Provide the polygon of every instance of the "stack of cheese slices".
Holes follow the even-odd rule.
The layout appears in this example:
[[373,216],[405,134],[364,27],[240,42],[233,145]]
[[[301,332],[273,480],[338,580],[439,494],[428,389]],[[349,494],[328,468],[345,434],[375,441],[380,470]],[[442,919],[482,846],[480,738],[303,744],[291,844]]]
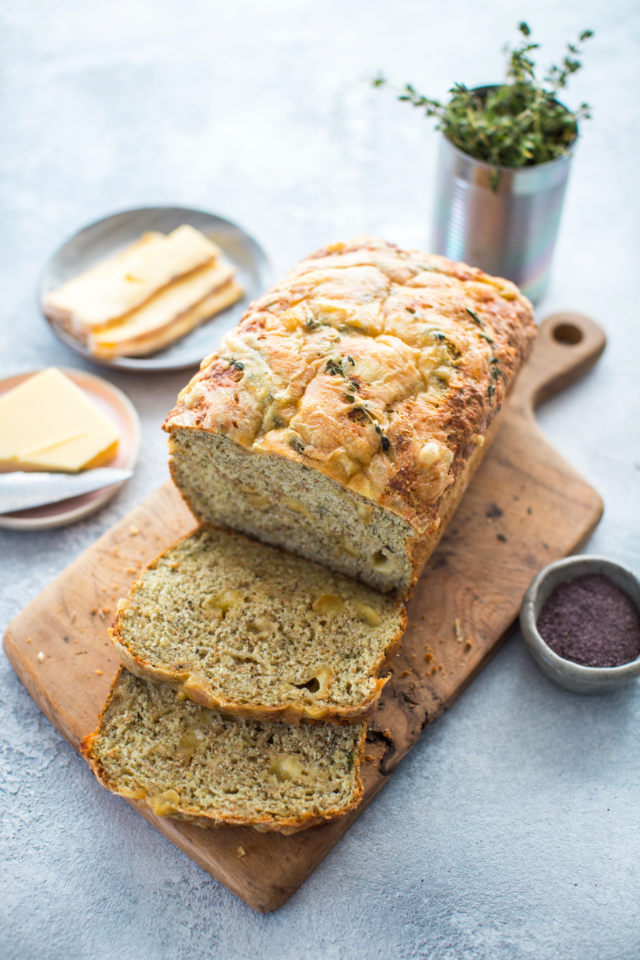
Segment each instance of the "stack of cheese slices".
[[87,346],[95,357],[140,356],[157,351],[190,331],[203,321],[240,299],[244,292],[234,279],[235,268],[222,260],[222,252],[211,240],[189,225],[182,225],[167,235],[149,231],[118,254],[97,264],[45,296],[43,303],[45,315]]
[[251,825],[257,829],[293,832],[346,814],[363,796],[359,773],[368,718],[376,708],[407,619],[401,602],[410,592],[486,447],[485,432],[531,348],[535,331],[531,306],[512,284],[440,257],[402,250],[378,240],[364,238],[317,252],[254,305],[185,389],[164,427],[170,434],[172,475],[202,527],[152,562],[122,603],[110,634],[122,661],[97,729],[82,746],[96,774],[108,788],[161,814],[206,825]]

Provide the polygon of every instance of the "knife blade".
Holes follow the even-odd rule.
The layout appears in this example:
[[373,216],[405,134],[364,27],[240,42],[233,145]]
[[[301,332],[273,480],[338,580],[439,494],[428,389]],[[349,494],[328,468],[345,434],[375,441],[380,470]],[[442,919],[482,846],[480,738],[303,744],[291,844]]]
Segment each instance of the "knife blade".
[[114,468],[97,468],[78,474],[72,474],[18,471],[0,474],[0,514],[12,512],[53,503],[129,480],[133,475],[133,471]]

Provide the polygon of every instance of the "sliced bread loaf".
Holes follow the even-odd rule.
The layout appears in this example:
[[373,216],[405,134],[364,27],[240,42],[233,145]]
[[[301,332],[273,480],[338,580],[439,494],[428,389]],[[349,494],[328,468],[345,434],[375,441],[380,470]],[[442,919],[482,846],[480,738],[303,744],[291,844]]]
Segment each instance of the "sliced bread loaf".
[[322,249],[303,262],[248,308],[236,330],[229,332],[180,395],[163,428],[169,433],[172,477],[194,514],[202,521],[227,526],[345,573],[381,590],[409,594],[493,436],[490,426],[530,351],[536,331],[531,305],[512,283],[438,256],[402,249],[375,238],[363,237]]
[[395,651],[407,619],[401,603],[341,575],[241,535],[214,527],[203,527],[156,558],[133,586],[129,598],[121,604],[110,634],[124,664],[133,674],[169,684],[203,706],[238,716],[263,720],[359,722],[372,713],[386,681],[379,674]]
[[96,731],[83,741],[81,749],[98,778],[109,790],[150,809],[155,814],[192,822],[205,827],[249,825],[261,831],[293,833],[343,815],[359,803],[362,793],[359,771],[366,725],[305,724],[296,726],[226,717],[178,697],[168,685],[146,682],[119,668]]

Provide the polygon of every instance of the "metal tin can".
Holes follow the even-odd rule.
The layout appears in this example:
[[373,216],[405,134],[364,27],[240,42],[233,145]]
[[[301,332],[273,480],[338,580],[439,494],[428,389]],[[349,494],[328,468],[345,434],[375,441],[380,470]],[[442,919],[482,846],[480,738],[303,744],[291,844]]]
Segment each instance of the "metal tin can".
[[560,158],[543,164],[520,168],[497,167],[497,186],[496,168],[463,152],[442,135],[438,169],[433,248],[435,252],[480,268],[490,274],[507,278],[517,284],[525,295],[535,302],[542,298],[548,285],[551,263],[572,156],[572,147]]

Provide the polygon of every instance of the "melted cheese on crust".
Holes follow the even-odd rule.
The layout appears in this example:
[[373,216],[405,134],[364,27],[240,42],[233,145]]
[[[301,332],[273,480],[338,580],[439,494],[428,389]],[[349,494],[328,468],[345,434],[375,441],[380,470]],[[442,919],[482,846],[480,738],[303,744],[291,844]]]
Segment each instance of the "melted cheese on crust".
[[204,360],[200,371],[183,391],[164,426],[167,431],[184,428],[224,434],[251,452],[283,455],[315,469],[409,521],[421,533],[436,517],[440,499],[458,475],[501,404],[510,383],[528,356],[536,333],[531,305],[514,284],[439,256],[402,250],[382,240],[365,237],[331,245],[300,263],[267,293],[249,306],[238,327],[224,338],[219,350]]

